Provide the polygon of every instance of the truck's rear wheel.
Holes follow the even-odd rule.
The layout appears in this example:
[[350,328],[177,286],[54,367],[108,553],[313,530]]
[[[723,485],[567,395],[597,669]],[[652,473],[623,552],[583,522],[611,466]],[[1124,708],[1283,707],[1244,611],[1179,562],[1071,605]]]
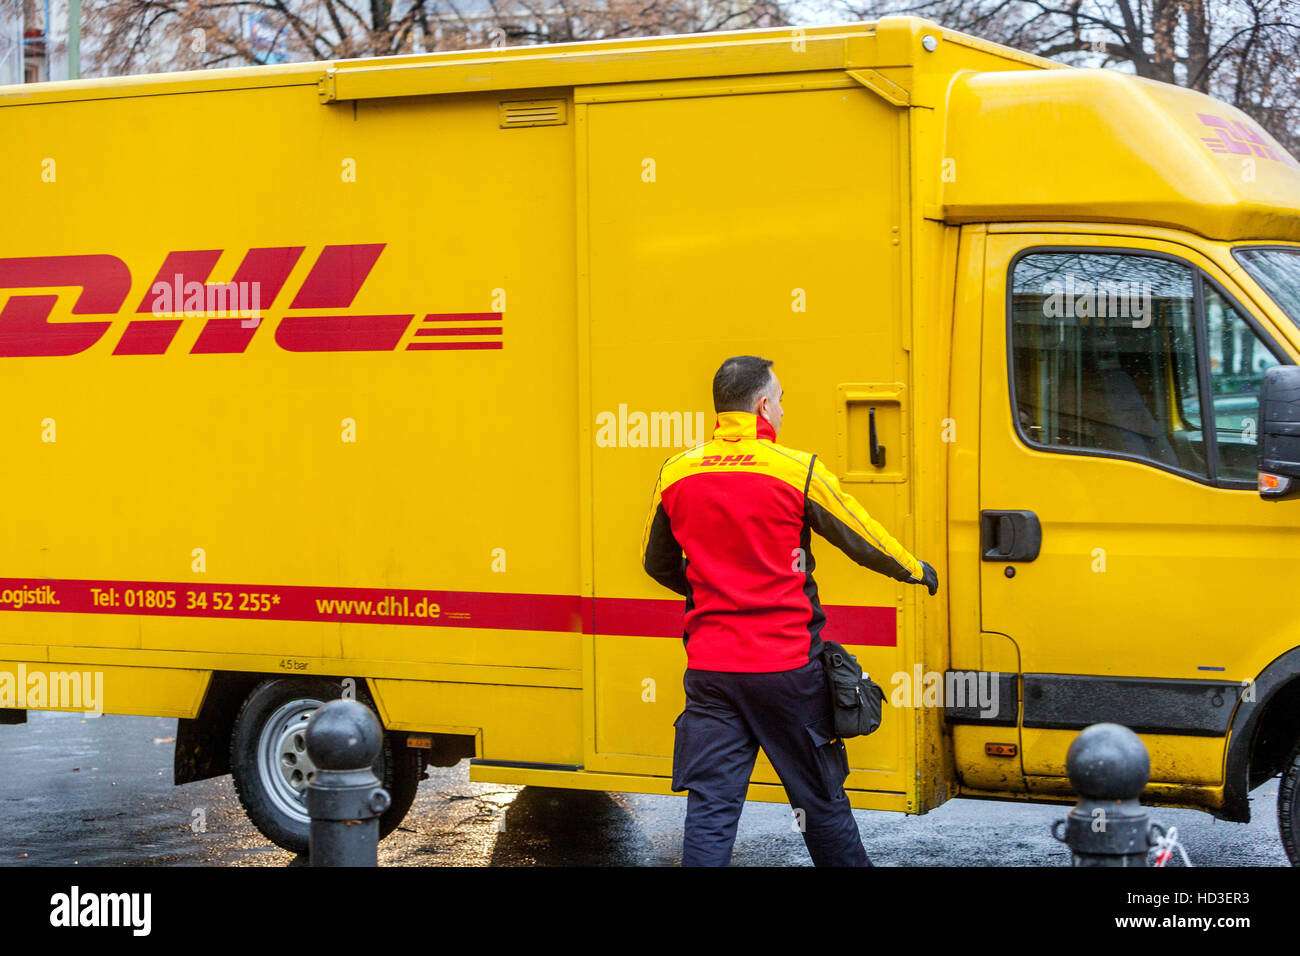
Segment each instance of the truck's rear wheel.
[[[268,840],[287,850],[306,855],[309,847],[309,820],[304,803],[306,786],[315,770],[306,754],[304,733],[308,719],[323,702],[343,696],[341,683],[319,678],[277,678],[264,681],[251,692],[239,710],[231,736],[231,770],[236,789],[248,817]],[[413,801],[422,770],[419,753],[396,744],[387,733],[374,769],[392,798],[391,807],[380,817],[380,838],[398,827]],[[371,702],[359,693],[358,698],[373,708]]]
[[1298,742],[1284,766],[1278,793],[1278,810],[1279,830],[1284,847],[1292,866],[1300,866],[1300,742]]

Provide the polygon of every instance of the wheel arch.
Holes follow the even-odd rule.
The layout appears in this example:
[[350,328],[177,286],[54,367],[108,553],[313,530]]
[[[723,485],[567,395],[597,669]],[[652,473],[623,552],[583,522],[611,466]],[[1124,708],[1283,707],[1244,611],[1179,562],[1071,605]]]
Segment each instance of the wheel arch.
[[[196,718],[178,718],[173,772],[175,785],[182,785],[230,773],[230,743],[235,721],[242,704],[257,686],[268,680],[288,679],[304,675],[255,672],[213,671]],[[314,675],[326,680],[339,681],[344,678],[332,675]],[[370,693],[370,689],[365,679],[354,679]]]
[[[173,771],[174,785],[182,785],[230,773],[230,743],[236,717],[243,702],[260,683],[273,679],[291,679],[294,675],[254,672],[213,671],[198,713],[194,718],[178,718]],[[475,756],[474,737],[436,733],[419,735],[431,738],[431,746],[421,752],[426,764],[436,766],[451,766],[465,758]],[[355,678],[371,701],[377,702],[369,679]],[[394,745],[406,746],[407,733],[392,733]],[[329,680],[343,680],[334,675],[313,675]]]
[[173,769],[175,785],[182,785],[230,773],[229,748],[234,721],[240,706],[254,687],[270,675],[254,673],[216,671],[212,673],[198,714],[193,718],[178,718]]
[[[1225,762],[1224,806],[1214,815],[1234,822],[1250,822],[1249,792],[1275,775],[1300,736],[1300,646],[1285,652],[1265,667],[1239,702],[1232,720]],[[1253,690],[1253,700],[1246,699]]]

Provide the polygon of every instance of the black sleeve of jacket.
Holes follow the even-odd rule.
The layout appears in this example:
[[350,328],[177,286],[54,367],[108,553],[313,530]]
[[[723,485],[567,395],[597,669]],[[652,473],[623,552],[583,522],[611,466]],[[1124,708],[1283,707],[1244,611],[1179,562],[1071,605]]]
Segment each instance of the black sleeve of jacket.
[[662,585],[684,596],[688,595],[689,588],[685,572],[686,564],[682,549],[672,532],[669,519],[661,501],[662,477],[657,481],[643,537],[643,567],[649,575]]
[[912,555],[850,495],[841,488],[837,478],[817,459],[811,473],[806,501],[807,517],[812,529],[843,551],[859,565],[904,583],[918,584],[922,582],[923,569],[920,561]]

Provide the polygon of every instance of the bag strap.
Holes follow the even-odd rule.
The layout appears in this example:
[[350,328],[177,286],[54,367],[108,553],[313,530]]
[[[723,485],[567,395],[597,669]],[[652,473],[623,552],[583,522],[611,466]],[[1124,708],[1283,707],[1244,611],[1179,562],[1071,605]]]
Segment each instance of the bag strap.
[[[803,519],[804,531],[808,526],[808,493],[813,475],[813,471],[817,455],[813,454],[810,460],[808,473],[803,491]],[[828,648],[823,640],[821,652],[818,656],[823,662],[827,684],[827,695],[831,696],[832,706],[834,706],[834,698],[830,694],[830,669],[825,662]],[[808,559],[808,555],[804,555],[805,561]],[[810,660],[812,659],[810,647]]]
[[803,500],[804,520],[807,521],[807,503],[808,493],[813,475],[813,471],[817,455],[813,454],[810,460],[809,470],[807,475],[803,492]]

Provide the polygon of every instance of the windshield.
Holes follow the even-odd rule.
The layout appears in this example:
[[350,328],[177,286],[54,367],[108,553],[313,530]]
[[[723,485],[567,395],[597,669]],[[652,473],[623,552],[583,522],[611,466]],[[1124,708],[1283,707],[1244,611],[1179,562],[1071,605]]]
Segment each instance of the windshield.
[[1234,250],[1235,257],[1255,280],[1272,298],[1294,323],[1300,326],[1300,249],[1275,247],[1247,247]]

